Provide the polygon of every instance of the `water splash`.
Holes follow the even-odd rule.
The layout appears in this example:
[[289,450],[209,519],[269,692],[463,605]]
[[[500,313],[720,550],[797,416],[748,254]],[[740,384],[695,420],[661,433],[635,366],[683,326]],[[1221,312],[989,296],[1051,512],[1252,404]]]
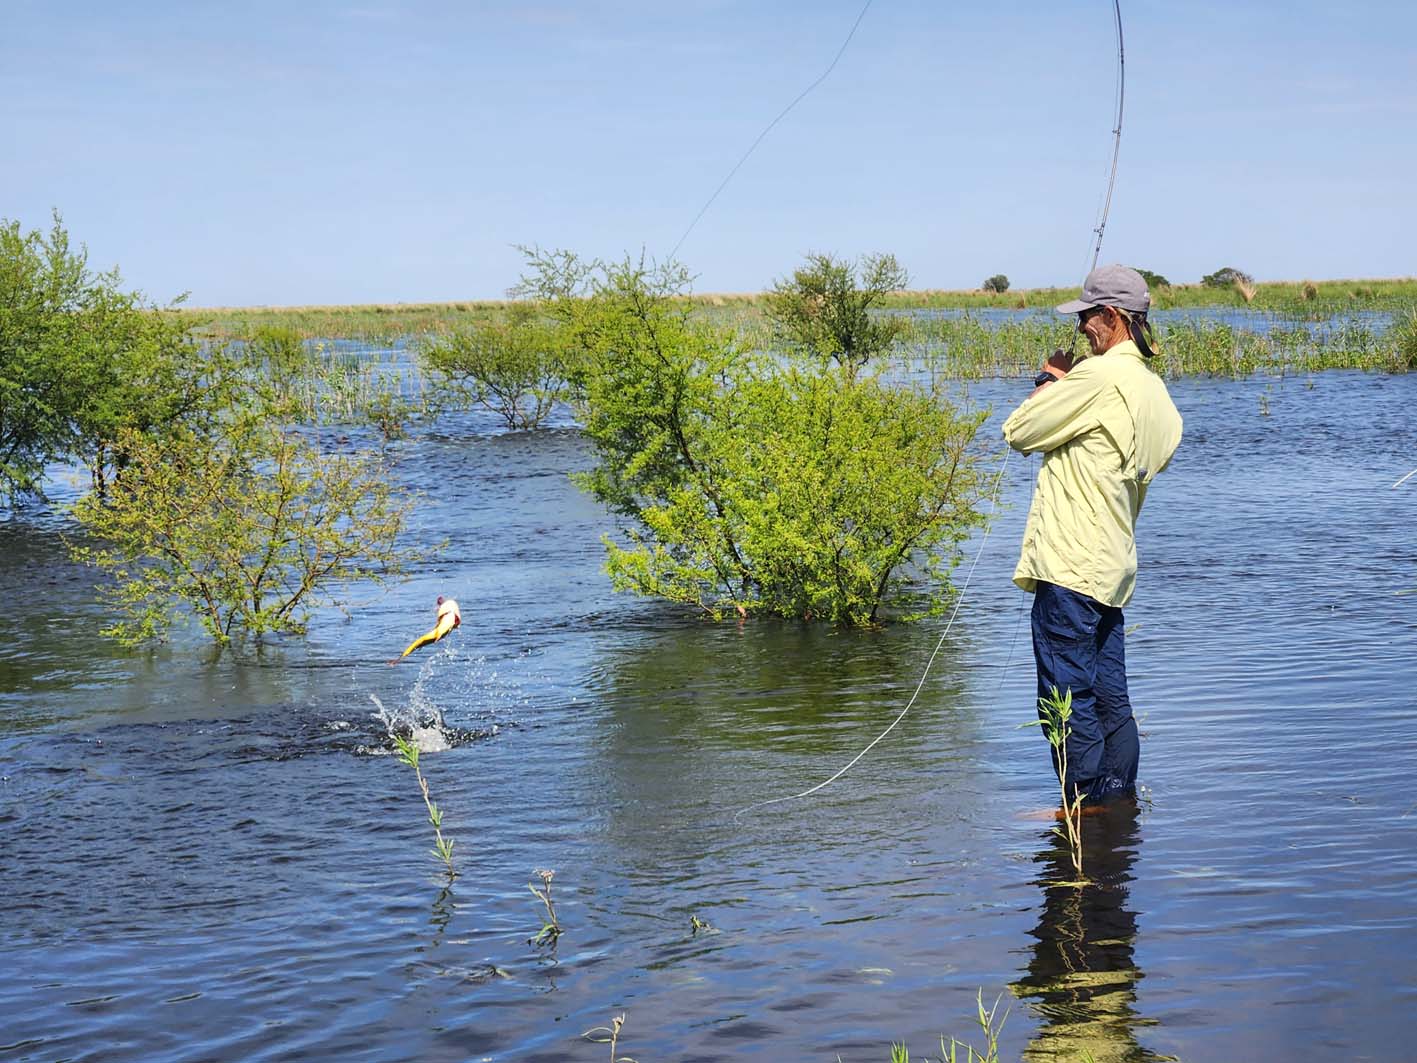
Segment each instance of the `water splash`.
[[[375,693],[368,694],[377,711],[370,714],[385,741],[359,747],[360,754],[385,755],[393,752],[393,737],[398,736],[413,742],[421,752],[438,752],[499,734],[506,726],[517,727],[516,717],[534,706],[521,678],[490,664],[486,657],[466,657],[448,644],[425,657],[403,704],[389,709]],[[454,718],[475,725],[459,726],[446,722],[444,705],[454,712]],[[518,663],[534,655],[525,649],[515,657]]]
[[373,692],[368,695],[378,709],[374,716],[382,725],[389,738],[401,737],[413,743],[420,752],[425,753],[447,750],[452,746],[440,710],[428,703],[420,707],[412,696],[407,707],[390,712]]

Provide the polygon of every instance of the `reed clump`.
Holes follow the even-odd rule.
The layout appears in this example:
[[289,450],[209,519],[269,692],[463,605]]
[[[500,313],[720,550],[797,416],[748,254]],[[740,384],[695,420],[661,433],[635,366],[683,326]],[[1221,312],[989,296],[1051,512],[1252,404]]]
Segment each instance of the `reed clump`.
[[283,325],[263,325],[245,340],[231,346],[252,388],[266,393],[270,407],[285,418],[306,425],[371,425],[387,440],[402,437],[409,421],[432,416],[439,408],[439,395],[425,380],[419,366],[398,349],[351,350],[334,342],[311,342],[298,329]]
[[1417,307],[1408,309],[1404,312],[1395,316],[1390,331],[1393,354],[1393,368],[1408,371],[1417,370]]
[[[1273,315],[1258,315],[1250,328],[1221,320],[1186,320],[1157,323],[1156,359],[1150,364],[1157,372],[1171,378],[1202,376],[1243,378],[1256,374],[1285,375],[1311,373],[1326,369],[1359,369],[1373,371],[1406,371],[1417,366],[1412,349],[1417,333],[1417,308],[1398,315],[1385,333],[1373,322],[1341,316],[1320,326]],[[1043,316],[1027,316],[1003,323],[988,322],[973,315],[912,314],[893,356],[900,363],[949,379],[978,379],[1032,375],[1048,350],[1073,343],[1071,322]]]

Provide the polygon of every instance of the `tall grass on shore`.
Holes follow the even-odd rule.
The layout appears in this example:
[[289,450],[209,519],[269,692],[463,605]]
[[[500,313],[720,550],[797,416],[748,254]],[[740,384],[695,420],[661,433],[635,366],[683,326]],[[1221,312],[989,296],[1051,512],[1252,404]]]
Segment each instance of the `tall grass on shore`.
[[[1387,327],[1381,315],[1343,313],[1314,322],[1297,315],[1241,309],[1156,321],[1158,340],[1154,368],[1168,378],[1309,374],[1331,368],[1403,373],[1417,369],[1417,299],[1391,310]],[[314,424],[365,423],[376,426],[389,439],[401,434],[408,421],[432,418],[444,409],[472,405],[425,371],[427,367],[402,344],[375,350],[353,350],[337,341],[308,339],[299,327],[265,324],[235,346],[245,349],[251,374],[279,388],[295,419]],[[898,369],[921,372],[941,381],[1031,376],[1049,351],[1077,343],[1072,320],[1048,313],[989,314],[893,310],[907,323],[902,336],[885,360]],[[735,333],[746,347],[764,352],[776,346],[769,319],[749,297],[700,301],[696,314]],[[452,304],[483,323],[469,328],[504,328],[512,315],[508,304]],[[1308,301],[1296,286],[1295,305],[1317,306],[1322,294]],[[311,327],[335,325],[336,318],[306,320]],[[446,316],[436,318],[438,330],[448,326]]]
[[[354,339],[369,342],[388,342],[407,337],[440,335],[469,325],[500,320],[513,304],[504,300],[472,300],[440,303],[224,308],[178,308],[169,312],[211,338],[248,339],[261,327],[278,326],[293,329],[306,339]],[[1358,311],[1398,312],[1417,305],[1417,278],[1398,279],[1253,282],[1241,287],[1215,288],[1198,284],[1159,286],[1152,291],[1154,309],[1237,308],[1287,316],[1306,321],[1320,321]],[[1078,294],[1075,286],[989,292],[928,289],[890,293],[881,303],[888,310],[1050,309]],[[717,322],[761,320],[765,293],[707,293],[680,297]]]
[[370,342],[392,342],[405,337],[443,333],[470,322],[490,319],[503,312],[509,304],[501,299],[450,303],[222,308],[180,308],[170,312],[209,338],[249,339],[265,328],[275,327],[293,330],[304,339],[349,339]]

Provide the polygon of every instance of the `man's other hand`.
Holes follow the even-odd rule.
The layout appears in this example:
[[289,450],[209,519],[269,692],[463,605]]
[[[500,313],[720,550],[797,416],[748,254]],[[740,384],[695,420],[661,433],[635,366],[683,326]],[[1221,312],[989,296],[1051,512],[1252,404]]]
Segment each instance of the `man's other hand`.
[[1060,380],[1069,373],[1074,366],[1075,360],[1072,352],[1058,348],[1048,357],[1041,370]]

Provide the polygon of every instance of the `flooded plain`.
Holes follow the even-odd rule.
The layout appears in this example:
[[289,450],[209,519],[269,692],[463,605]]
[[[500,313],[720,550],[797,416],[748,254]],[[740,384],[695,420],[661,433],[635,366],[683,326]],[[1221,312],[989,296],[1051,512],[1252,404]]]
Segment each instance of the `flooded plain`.
[[[1127,614],[1133,697],[1143,733],[1140,810],[1086,821],[1092,887],[1057,888],[1065,857],[1037,812],[1055,793],[1033,717],[1027,598],[1009,583],[1037,459],[1012,458],[1004,474],[1004,502],[954,627],[914,710],[861,763],[820,794],[734,816],[743,807],[812,787],[854,756],[906,703],[944,621],[861,632],[770,621],[706,624],[662,603],[613,594],[600,568],[608,517],[566,479],[591,459],[574,427],[507,434],[479,415],[446,418],[392,446],[401,477],[426,492],[415,534],[448,547],[390,592],[356,587],[348,610],[319,613],[307,637],[216,656],[193,635],[150,653],[129,654],[100,639],[89,574],[65,560],[63,518],[32,509],[0,525],[0,893],[0,1060],[605,1060],[609,1046],[582,1036],[624,1014],[617,1050],[638,1060],[889,1060],[891,1040],[937,1058],[941,1034],[979,1041],[974,1000],[1003,997],[1005,1060],[1409,1059],[1417,1005],[1417,479],[1390,486],[1417,463],[1417,377],[1331,372],[1306,379],[1173,382],[1187,437],[1142,513],[1140,589]],[[457,742],[421,762],[461,872],[451,886],[441,874],[413,774],[394,757],[371,695],[395,713],[441,715]],[[462,629],[393,669],[384,662],[430,625],[438,593],[462,603]],[[543,912],[527,886],[546,868],[564,933],[553,947],[531,945]],[[1000,461],[997,426],[1026,383],[970,384],[970,398],[995,410],[986,434]]]

